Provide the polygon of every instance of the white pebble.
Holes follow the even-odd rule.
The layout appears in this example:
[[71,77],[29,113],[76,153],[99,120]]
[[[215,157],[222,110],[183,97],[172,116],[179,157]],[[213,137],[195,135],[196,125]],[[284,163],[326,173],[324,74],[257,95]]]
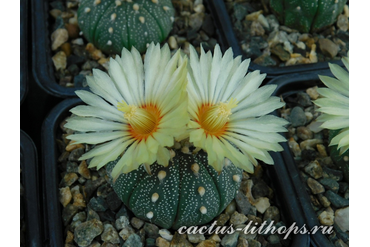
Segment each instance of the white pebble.
[[162,229],[158,231],[160,232],[159,233],[161,237],[169,241],[172,241],[173,237],[173,235],[166,229]]

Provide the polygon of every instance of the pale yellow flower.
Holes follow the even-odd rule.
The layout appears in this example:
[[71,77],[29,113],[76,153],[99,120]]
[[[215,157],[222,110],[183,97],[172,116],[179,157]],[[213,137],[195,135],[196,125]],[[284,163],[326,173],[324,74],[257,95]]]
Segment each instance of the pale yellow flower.
[[253,172],[258,159],[268,164],[273,164],[273,160],[267,151],[282,151],[282,147],[278,143],[286,140],[278,132],[287,131],[283,126],[287,124],[286,120],[267,114],[284,105],[278,97],[270,97],[277,85],[271,85],[259,87],[266,75],[256,71],[246,74],[250,60],[241,61],[241,56],[234,59],[232,50],[228,48],[223,57],[217,44],[213,57],[210,52],[206,53],[202,48],[200,58],[194,48],[190,46],[190,58],[188,72],[189,113],[191,120],[188,125],[189,129],[190,140],[196,147],[204,149],[208,155],[208,163],[220,172],[224,164],[225,157],[231,160],[233,164],[249,172]]
[[329,145],[338,145],[338,149],[340,149],[340,155],[349,149],[349,71],[349,58],[345,56],[342,60],[348,71],[335,64],[329,64],[330,70],[336,78],[334,78],[327,76],[318,76],[321,80],[328,88],[318,88],[318,92],[322,97],[314,101],[315,104],[321,108],[317,110],[323,113],[318,117],[318,121],[323,122],[321,127],[333,130],[341,129],[340,133],[332,139]]
[[81,156],[80,160],[91,159],[89,166],[100,168],[121,156],[112,173],[115,179],[120,173],[126,173],[138,168],[141,164],[145,164],[147,168],[156,161],[162,165],[167,166],[171,155],[167,147],[174,145],[174,138],[182,134],[186,129],[186,124],[189,118],[187,112],[187,95],[186,88],[187,58],[183,59],[178,51],[172,58],[167,44],[162,48],[158,45],[151,44],[148,48],[143,65],[141,54],[134,47],[130,52],[124,48],[121,57],[117,55],[115,59],[110,60],[108,74],[98,70],[93,70],[93,76],[87,77],[87,82],[92,92],[81,90],[75,93],[88,105],[81,105],[74,108],[70,111],[76,115],[69,119],[65,126],[77,132],[67,137],[77,143],[97,144],[93,149]]

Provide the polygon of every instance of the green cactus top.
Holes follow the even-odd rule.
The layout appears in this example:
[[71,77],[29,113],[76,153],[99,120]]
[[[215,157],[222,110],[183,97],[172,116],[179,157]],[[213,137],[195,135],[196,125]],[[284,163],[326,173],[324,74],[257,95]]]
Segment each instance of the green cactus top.
[[[242,177],[242,171],[231,163],[224,167],[220,175],[208,164],[207,155],[204,151],[200,151],[196,155],[183,153],[176,150],[175,156],[172,158],[167,167],[161,166],[156,163],[150,166],[152,174],[148,174],[142,166],[138,169],[126,174],[121,174],[113,184],[113,188],[122,201],[134,212],[135,216],[158,225],[159,227],[177,229],[183,226],[201,225],[209,222],[223,211],[235,196],[239,188]],[[118,161],[113,161],[107,164],[107,171],[109,175]]]
[[338,16],[343,10],[345,3],[346,5],[347,0],[270,0],[270,7],[275,16],[277,17],[280,22],[289,27],[305,33],[318,31],[333,24],[336,20]]
[[77,15],[78,15],[78,22],[79,26],[87,40],[92,43],[98,48],[104,52],[110,54],[120,54],[123,47],[130,49],[133,45],[139,52],[145,52],[149,43],[154,42],[156,43],[161,42],[167,37],[172,28],[172,24],[174,19],[174,10],[171,0],[81,0]]

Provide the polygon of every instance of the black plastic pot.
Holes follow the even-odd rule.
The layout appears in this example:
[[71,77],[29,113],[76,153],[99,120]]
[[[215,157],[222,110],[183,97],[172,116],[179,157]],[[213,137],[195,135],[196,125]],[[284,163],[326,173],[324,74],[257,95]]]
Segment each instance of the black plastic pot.
[[68,110],[77,105],[83,102],[77,98],[72,98],[63,101],[53,108],[45,120],[43,124],[41,132],[42,136],[41,142],[42,150],[42,183],[45,210],[44,214],[45,236],[47,246],[60,247],[64,247],[63,230],[63,226],[61,217],[62,207],[59,201],[59,187],[58,187],[60,176],[57,165],[57,160],[60,154],[57,149],[56,142],[60,122],[69,114]]
[[25,238],[27,247],[38,247],[43,246],[43,238],[42,234],[43,230],[42,216],[41,199],[41,192],[38,181],[39,178],[38,173],[39,168],[38,164],[37,153],[36,148],[32,140],[25,132],[21,130],[20,133],[20,162],[22,171],[21,174],[21,182],[24,188],[24,194],[21,198],[21,203],[24,203],[21,206],[21,219],[24,218],[26,226],[26,234]]
[[79,87],[70,88],[59,85],[54,76],[54,67],[51,59],[52,55],[50,40],[50,29],[49,3],[52,1],[44,0],[31,0],[32,6],[32,69],[35,80],[40,87],[49,94],[53,96],[65,98],[70,97],[75,97],[75,90],[85,89],[87,88],[77,88]]
[[[225,5],[224,0],[214,0],[209,2],[209,8],[212,14],[215,21],[216,26],[220,31],[221,36],[222,44],[224,44],[223,50],[232,47],[235,56],[242,55],[243,59],[247,59],[242,50],[236,37],[230,17],[228,13]],[[251,62],[249,66],[249,71],[259,70],[263,73],[267,73],[267,78],[273,78],[277,76],[294,73],[299,73],[312,71],[319,70],[323,70],[328,69],[328,62],[320,62],[311,64],[297,65],[281,67],[272,67],[262,66],[255,63]],[[342,63],[338,60],[328,61],[331,63],[342,65]]]
[[[284,76],[280,76],[272,80],[267,84],[276,84],[278,85],[273,95],[285,98],[306,90],[307,88],[317,86],[324,86],[317,75],[324,75],[333,77],[333,74],[328,70],[324,70],[311,73],[292,74]],[[320,226],[317,216],[311,204],[311,200],[299,175],[298,169],[292,153],[287,143],[282,144],[284,150],[281,154],[286,167],[290,174],[291,181],[294,185],[295,192],[298,196],[298,200],[302,208],[304,214],[305,222],[308,228],[311,229],[316,226]],[[312,245],[315,247],[334,247],[334,245],[330,242],[328,238],[319,231],[310,235]],[[274,115],[278,115],[277,110]]]
[[[54,75],[54,66],[51,58],[52,56],[50,36],[51,35],[50,24],[51,22],[49,13],[51,0],[31,0],[32,6],[32,68],[32,72],[36,82],[44,91],[53,96],[63,98],[76,97],[75,91],[83,89],[88,90],[87,88],[81,87],[74,87],[70,88],[59,85]],[[227,45],[224,40],[219,40],[223,51]],[[212,0],[205,0],[205,4],[210,7],[212,6]],[[216,29],[216,34],[218,38],[222,37],[221,33]]]
[[[58,186],[60,178],[57,166],[57,160],[60,154],[55,141],[57,137],[60,133],[59,124],[70,114],[69,110],[73,107],[82,103],[82,101],[76,98],[62,100],[49,114],[45,120],[42,129],[42,148],[43,182],[45,209],[45,226],[48,245],[56,247],[63,246],[64,242],[63,235],[63,226],[61,217],[62,207],[57,196],[59,191]],[[292,182],[292,171],[288,172],[288,168],[286,168],[282,156],[278,153],[271,153],[275,162],[275,166],[263,166],[266,172],[267,182],[271,188],[273,188],[276,195],[274,204],[278,206],[282,215],[282,219],[289,227],[294,221],[299,228],[304,225],[303,213],[300,206],[298,198],[300,195],[297,194]],[[306,234],[299,234],[297,235],[291,234],[292,242],[291,246],[298,247],[302,247],[309,246],[309,236]],[[298,177],[298,170],[294,176]]]
[[28,37],[28,12],[29,8],[28,0],[21,0],[20,9],[20,104],[22,104],[26,96],[28,89],[28,42],[29,44]]

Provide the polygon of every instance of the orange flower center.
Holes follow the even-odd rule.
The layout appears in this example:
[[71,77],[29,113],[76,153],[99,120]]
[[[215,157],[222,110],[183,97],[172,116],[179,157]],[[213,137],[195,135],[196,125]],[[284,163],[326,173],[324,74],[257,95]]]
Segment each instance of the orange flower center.
[[231,114],[231,109],[237,106],[236,100],[232,98],[229,102],[225,103],[221,102],[217,104],[212,106],[208,104],[204,104],[199,108],[198,113],[198,117],[199,121],[198,122],[204,130],[207,135],[209,134],[214,135],[217,137],[223,135],[227,128],[228,120],[229,122],[229,117],[232,113]]
[[125,102],[118,104],[118,110],[124,112],[124,118],[128,121],[129,127],[129,131],[134,138],[138,140],[145,140],[155,132],[157,131],[160,120],[161,119],[160,112],[156,106],[148,105],[142,106],[140,108],[134,105],[129,105]]

